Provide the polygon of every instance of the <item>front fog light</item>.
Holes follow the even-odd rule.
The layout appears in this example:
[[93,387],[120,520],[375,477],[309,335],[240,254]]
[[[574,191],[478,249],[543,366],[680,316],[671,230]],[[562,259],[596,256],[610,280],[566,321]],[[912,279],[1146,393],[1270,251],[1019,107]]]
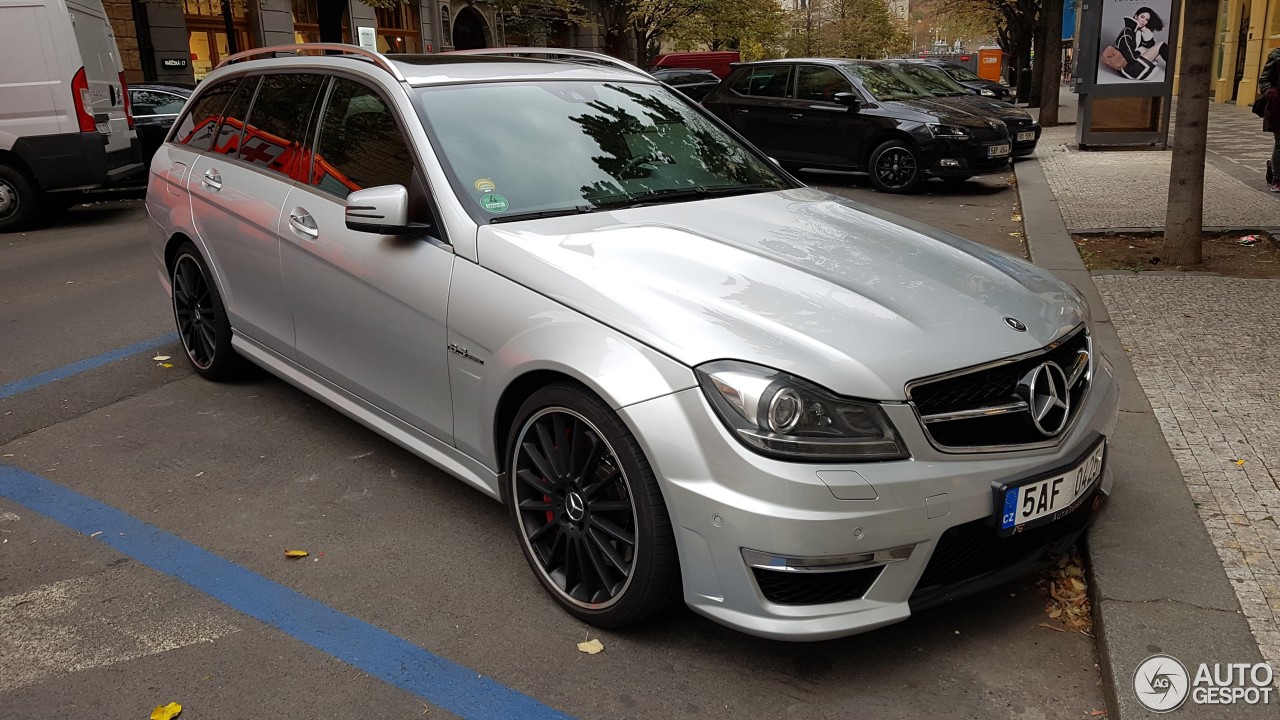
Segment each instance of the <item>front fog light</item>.
[[810,382],[776,370],[738,361],[716,361],[696,368],[701,388],[716,413],[738,440],[756,452],[784,459],[836,462],[902,459],[910,456],[879,403],[840,397]]
[[960,167],[960,162],[955,159],[942,159],[939,163],[941,167],[958,168]]

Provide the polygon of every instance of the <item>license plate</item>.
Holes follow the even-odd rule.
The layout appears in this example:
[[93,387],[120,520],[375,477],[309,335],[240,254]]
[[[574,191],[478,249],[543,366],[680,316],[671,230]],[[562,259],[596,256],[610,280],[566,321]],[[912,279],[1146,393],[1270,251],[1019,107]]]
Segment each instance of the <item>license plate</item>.
[[1027,141],[1035,139],[1035,135],[1034,131],[1017,132],[1016,141]]
[[997,525],[1000,535],[1009,535],[1062,518],[1079,508],[1101,477],[1106,446],[1105,439],[1097,445],[1084,459],[1068,470],[1040,479],[1012,486],[1005,485],[998,488],[998,501],[999,515]]
[[1011,151],[1011,146],[1008,144],[1000,144],[1002,145],[988,146],[988,158],[994,158],[1008,156]]

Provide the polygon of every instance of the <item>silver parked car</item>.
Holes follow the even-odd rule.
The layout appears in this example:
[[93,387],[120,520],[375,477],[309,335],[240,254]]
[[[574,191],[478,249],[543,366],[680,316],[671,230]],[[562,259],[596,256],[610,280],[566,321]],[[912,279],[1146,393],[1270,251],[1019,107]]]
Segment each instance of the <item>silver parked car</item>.
[[1111,486],[1105,460],[1118,397],[1108,361],[1091,345],[1085,304],[1075,290],[1023,261],[960,238],[803,186],[691,101],[630,67],[558,49],[556,59],[486,55],[387,56],[346,47],[343,55],[235,60],[207,76],[151,164],[147,204],[154,253],[190,363],[209,380],[231,376],[242,358],[258,364],[506,504],[523,553],[548,594],[570,613],[603,627],[633,623],[681,599],[699,613],[748,633],[795,641],[849,635],[905,619],[912,611],[1007,579],[1077,539]]

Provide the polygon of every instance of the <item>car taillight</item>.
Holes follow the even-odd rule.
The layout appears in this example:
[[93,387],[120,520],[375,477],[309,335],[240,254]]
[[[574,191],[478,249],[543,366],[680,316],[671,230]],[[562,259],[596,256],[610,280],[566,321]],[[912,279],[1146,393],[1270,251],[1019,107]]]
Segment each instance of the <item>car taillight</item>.
[[122,71],[119,75],[119,80],[121,89],[121,93],[123,97],[124,110],[126,117],[129,130],[134,128],[134,118],[131,111],[131,101],[124,73]]
[[71,83],[73,94],[73,103],[79,126],[80,132],[95,132],[97,128],[92,110],[93,103],[88,84],[85,67],[81,67],[74,76]]

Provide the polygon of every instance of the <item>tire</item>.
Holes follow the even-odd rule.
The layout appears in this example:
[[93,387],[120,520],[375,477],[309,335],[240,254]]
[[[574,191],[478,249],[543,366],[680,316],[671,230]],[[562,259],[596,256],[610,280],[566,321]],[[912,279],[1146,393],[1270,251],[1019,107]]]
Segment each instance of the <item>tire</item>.
[[902,140],[890,140],[875,148],[869,157],[868,168],[873,184],[878,191],[889,193],[909,193],[915,190],[924,177],[924,170],[920,166],[919,156],[915,149]]
[[14,232],[30,227],[37,216],[42,203],[41,194],[34,182],[24,169],[7,163],[0,163],[0,233]]
[[170,270],[170,277],[173,289],[172,301],[176,326],[186,355],[194,370],[205,379],[217,381],[232,379],[242,370],[241,360],[231,345],[231,329],[223,301],[206,263],[195,246],[187,241],[179,247]]
[[569,613],[597,627],[619,627],[636,623],[672,605],[680,596],[679,565],[670,519],[654,474],[634,436],[607,405],[579,385],[553,384],[534,393],[521,407],[507,440],[508,469],[502,491],[522,550],[536,577],[551,597]]

